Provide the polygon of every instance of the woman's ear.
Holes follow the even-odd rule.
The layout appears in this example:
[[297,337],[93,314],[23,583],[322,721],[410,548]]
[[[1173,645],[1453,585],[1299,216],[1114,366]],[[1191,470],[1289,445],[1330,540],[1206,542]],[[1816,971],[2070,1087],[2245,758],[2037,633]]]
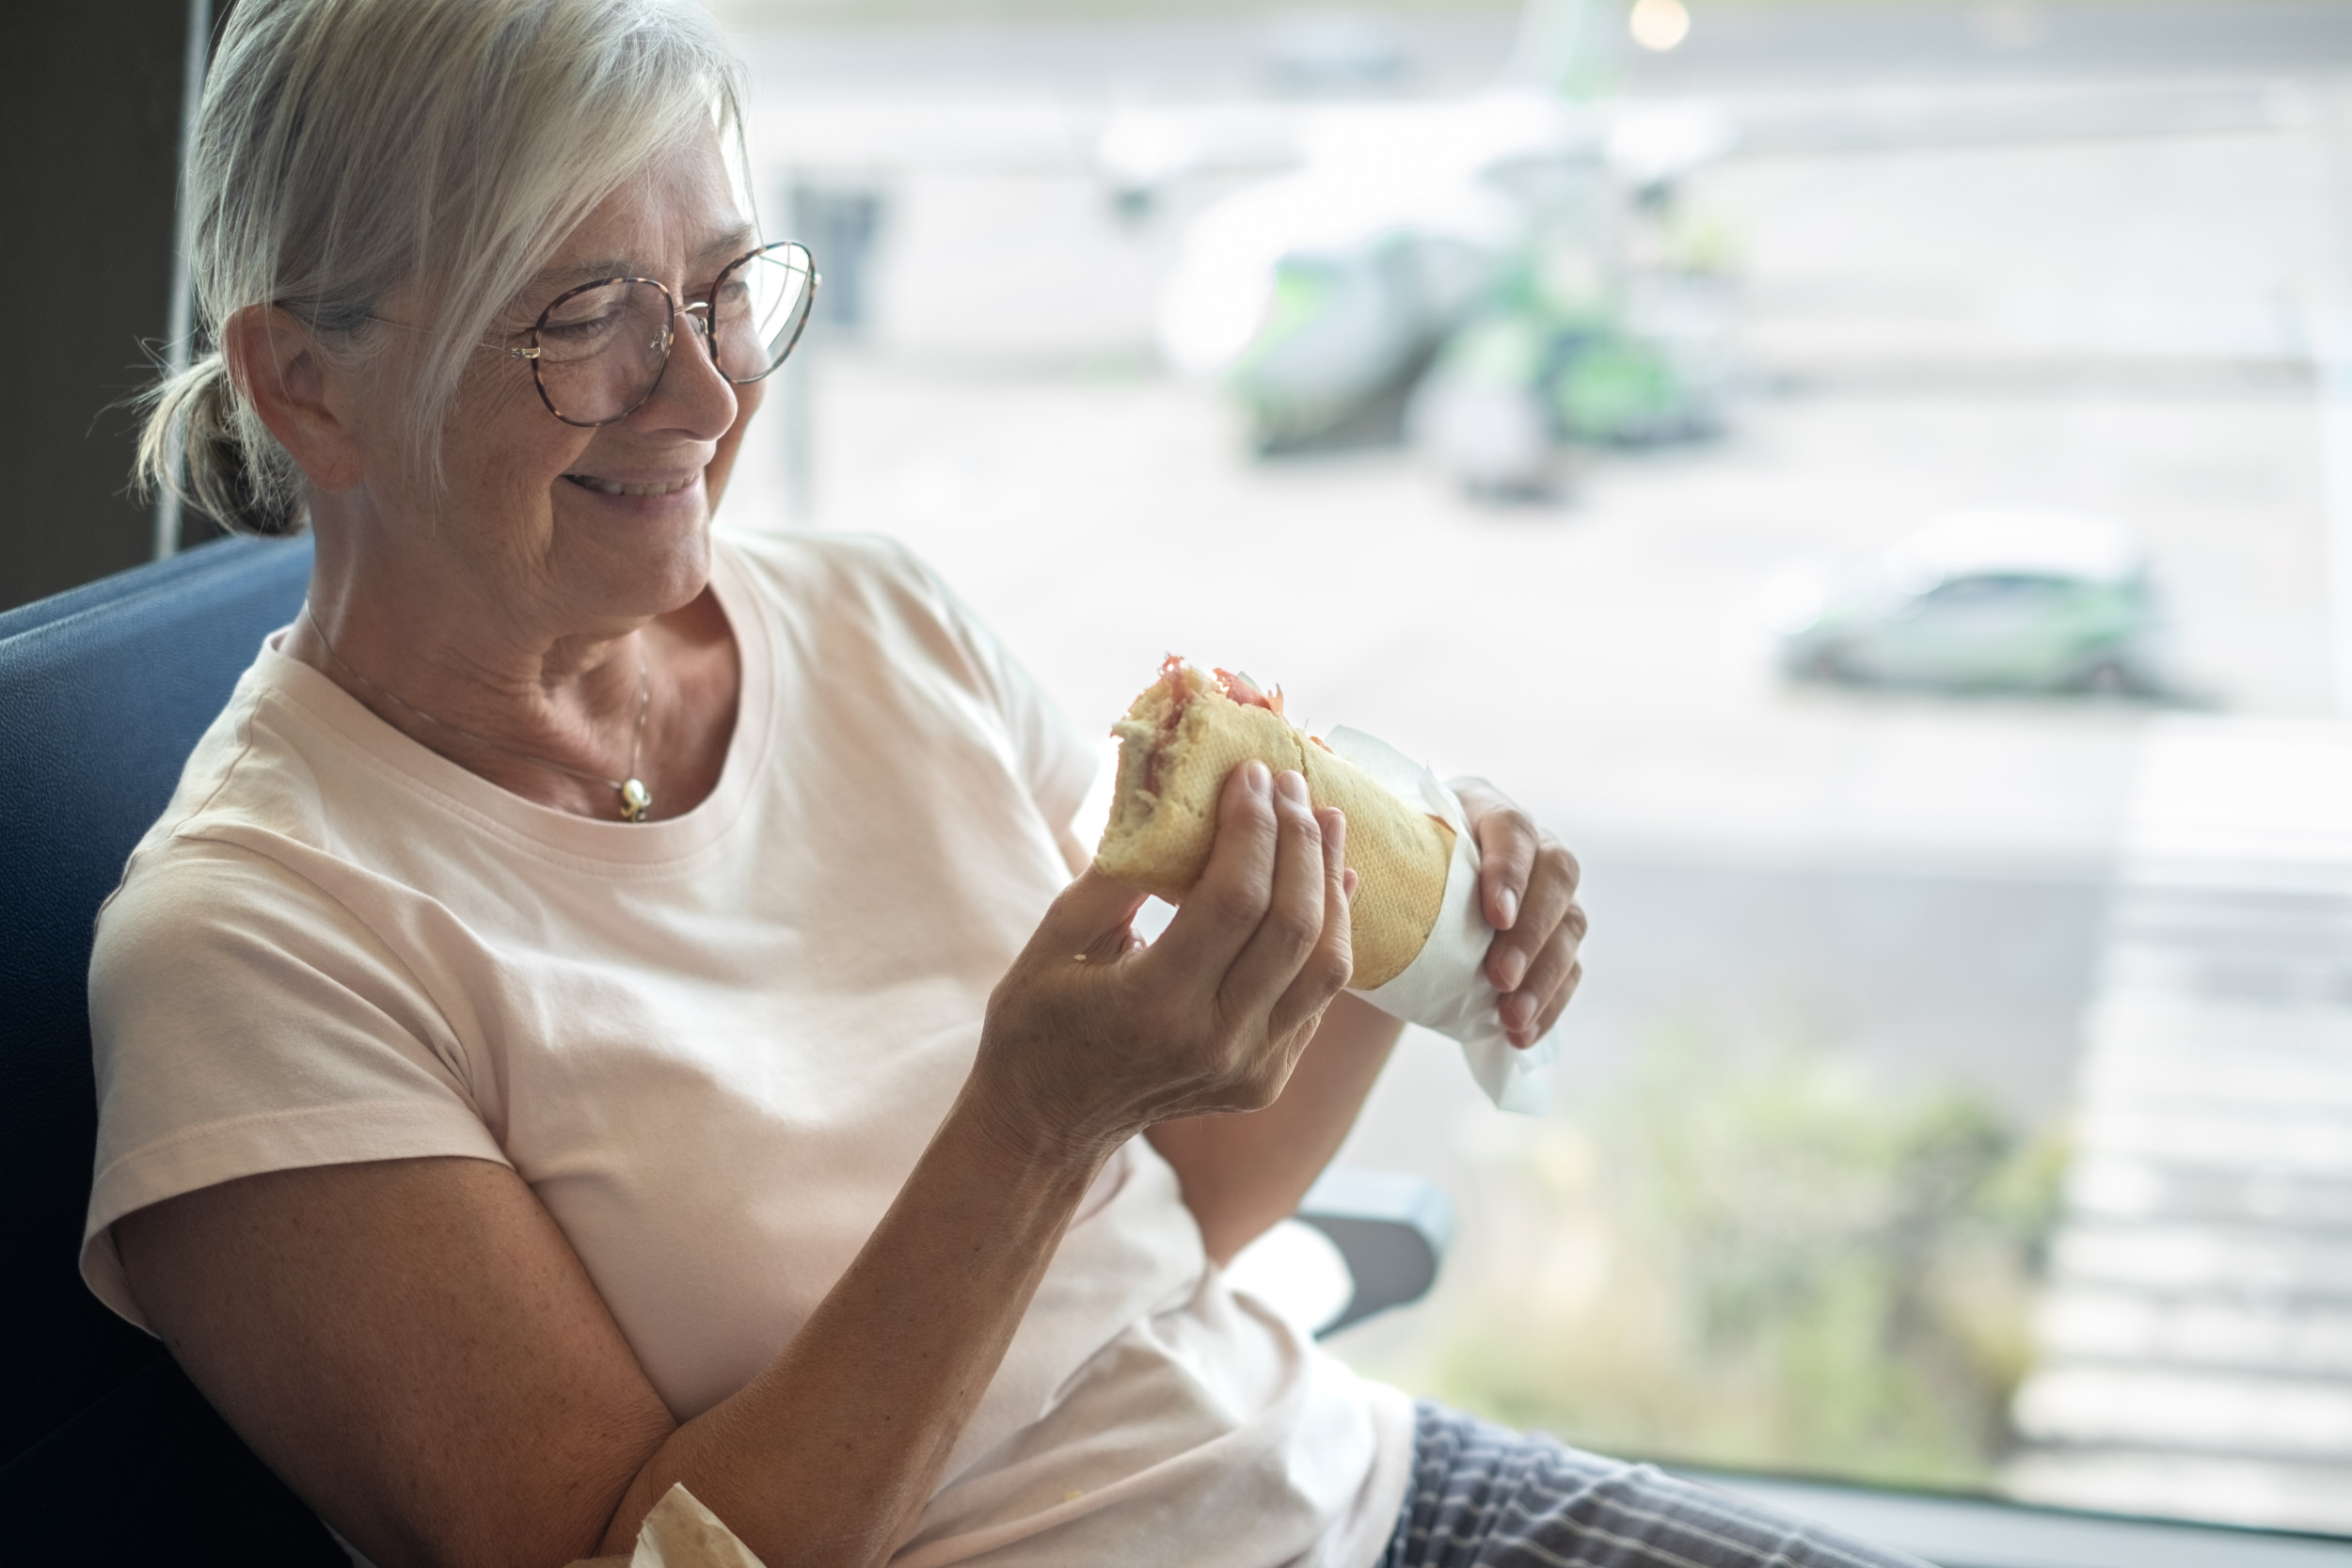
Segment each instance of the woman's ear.
[[227,368],[236,388],[311,483],[330,494],[358,485],[363,474],[362,453],[334,375],[310,335],[282,308],[256,305],[235,311],[222,325],[218,337]]

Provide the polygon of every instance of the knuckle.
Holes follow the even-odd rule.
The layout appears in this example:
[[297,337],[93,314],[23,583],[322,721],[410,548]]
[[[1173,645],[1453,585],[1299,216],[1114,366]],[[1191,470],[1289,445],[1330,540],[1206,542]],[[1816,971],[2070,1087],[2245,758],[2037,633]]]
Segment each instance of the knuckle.
[[1563,916],[1563,925],[1569,932],[1573,940],[1581,943],[1589,931],[1589,917],[1581,903],[1571,902]]
[[1255,888],[1225,881],[1206,891],[1207,912],[1220,925],[1253,925],[1264,912],[1264,898],[1261,891]]
[[1322,825],[1306,806],[1292,806],[1283,812],[1279,825],[1280,832],[1301,848],[1311,848],[1319,854],[1323,837]]
[[1312,947],[1321,937],[1320,919],[1295,909],[1284,908],[1275,911],[1267,917],[1266,927],[1279,942],[1295,951]]

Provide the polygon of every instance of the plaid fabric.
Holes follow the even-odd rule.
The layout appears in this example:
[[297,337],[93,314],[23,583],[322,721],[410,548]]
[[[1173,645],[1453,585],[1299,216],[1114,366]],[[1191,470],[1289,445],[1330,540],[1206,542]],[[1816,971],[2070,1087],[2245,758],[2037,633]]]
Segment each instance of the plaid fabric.
[[1542,1434],[1522,1435],[1422,1401],[1418,1409],[1413,1474],[1390,1546],[1375,1568],[1926,1568],[1915,1559],[1867,1545],[1655,1470],[1573,1450]]

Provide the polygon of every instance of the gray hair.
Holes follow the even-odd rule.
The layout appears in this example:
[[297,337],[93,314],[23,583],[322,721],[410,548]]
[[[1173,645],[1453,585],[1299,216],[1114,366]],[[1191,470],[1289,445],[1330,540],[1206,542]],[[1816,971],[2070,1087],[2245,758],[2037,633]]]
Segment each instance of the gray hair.
[[167,486],[222,523],[274,534],[304,526],[300,473],[232,384],[215,341],[220,324],[247,306],[275,305],[293,314],[334,364],[358,367],[387,341],[377,311],[400,289],[435,302],[414,381],[404,389],[402,438],[437,483],[441,428],[469,357],[500,314],[596,205],[682,138],[716,128],[741,169],[741,67],[708,15],[691,0],[239,0],[225,28],[199,110],[183,193],[200,341],[213,346],[151,390],[137,464],[142,487]]

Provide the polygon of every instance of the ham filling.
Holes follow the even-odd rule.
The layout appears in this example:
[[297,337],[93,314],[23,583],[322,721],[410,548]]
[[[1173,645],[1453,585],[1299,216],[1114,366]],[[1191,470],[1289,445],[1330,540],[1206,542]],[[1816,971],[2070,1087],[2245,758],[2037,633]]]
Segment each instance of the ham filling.
[[1247,676],[1218,668],[1214,671],[1219,689],[1225,696],[1238,704],[1262,707],[1279,716],[1283,714],[1283,697],[1279,684],[1274,689],[1270,697],[1258,689]]
[[1164,750],[1173,739],[1192,695],[1190,687],[1184,678],[1184,662],[1182,656],[1171,654],[1164,660],[1160,673],[1160,684],[1168,691],[1169,702],[1160,722],[1159,731],[1145,759],[1142,787],[1144,793],[1154,796],[1158,793],[1160,765]]
[[[1173,740],[1194,692],[1185,676],[1185,663],[1182,656],[1171,654],[1163,661],[1159,681],[1169,698],[1151,751],[1146,757],[1142,787],[1146,794],[1157,795],[1162,751]],[[1237,704],[1263,708],[1280,717],[1283,713],[1283,697],[1278,685],[1269,695],[1260,690],[1247,676],[1218,668],[1214,672],[1219,693]]]

